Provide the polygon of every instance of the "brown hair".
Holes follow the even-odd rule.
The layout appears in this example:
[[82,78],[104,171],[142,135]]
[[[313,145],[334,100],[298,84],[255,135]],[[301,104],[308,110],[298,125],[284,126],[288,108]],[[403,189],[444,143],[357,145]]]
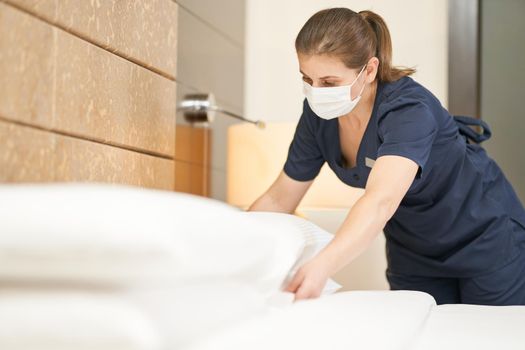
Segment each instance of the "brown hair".
[[330,8],[318,12],[309,18],[298,34],[294,44],[298,53],[309,55],[332,55],[340,58],[347,67],[353,69],[361,69],[373,55],[378,58],[379,62],[377,80],[384,82],[391,82],[414,73],[416,69],[404,67],[392,67],[392,46],[390,34],[386,24],[382,18],[374,12],[365,10],[357,13],[347,8]]

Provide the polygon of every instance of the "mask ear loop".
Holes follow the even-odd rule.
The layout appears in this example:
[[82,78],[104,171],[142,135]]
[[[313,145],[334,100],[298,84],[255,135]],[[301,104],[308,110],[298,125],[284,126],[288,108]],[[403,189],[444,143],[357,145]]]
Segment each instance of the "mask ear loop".
[[[368,64],[365,64],[358,75],[356,79],[356,82],[358,78],[359,80],[359,77],[364,70],[367,65]],[[364,90],[365,85],[364,83],[360,92],[356,98],[357,98],[362,95],[362,94]],[[352,101],[351,97],[350,98]]]

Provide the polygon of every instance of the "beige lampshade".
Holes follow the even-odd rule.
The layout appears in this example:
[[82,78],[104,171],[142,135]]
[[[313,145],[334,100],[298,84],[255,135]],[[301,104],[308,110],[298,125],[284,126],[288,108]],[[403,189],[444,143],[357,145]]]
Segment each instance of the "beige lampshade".
[[[297,123],[293,122],[274,122],[267,124],[265,129],[260,129],[250,124],[235,124],[228,128],[227,148],[228,152],[227,167],[227,202],[233,205],[244,208],[250,205],[269,188],[282,170]],[[298,208],[350,208],[363,193],[362,189],[353,188],[341,182],[325,162],[320,173],[301,202]]]

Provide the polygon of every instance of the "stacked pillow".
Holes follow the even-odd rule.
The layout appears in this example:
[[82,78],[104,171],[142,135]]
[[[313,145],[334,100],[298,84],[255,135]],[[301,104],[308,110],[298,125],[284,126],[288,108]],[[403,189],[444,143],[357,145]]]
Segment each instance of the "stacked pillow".
[[[296,233],[302,237],[304,241],[304,246],[300,253],[297,257],[293,266],[288,271],[285,279],[281,285],[281,289],[284,289],[292,279],[299,268],[305,263],[317,255],[333,238],[333,234],[329,233],[306,219],[293,215],[283,213],[265,212],[245,212],[243,214],[267,226],[269,230],[273,230],[280,236]],[[330,294],[335,292],[343,286],[329,278],[321,294]],[[287,252],[282,252],[284,256]]]
[[[89,338],[98,340],[98,344],[83,340],[82,345],[72,346],[74,339],[61,328],[50,338],[50,328],[34,327],[26,330],[27,339],[45,344],[38,349],[45,349],[46,339],[54,338],[52,349],[63,347],[104,349],[102,338],[116,348],[125,343],[127,349],[155,349],[190,341],[198,326],[210,330],[264,311],[267,301],[275,296],[299,266],[318,252],[332,236],[302,219],[291,215],[265,212],[245,212],[219,201],[187,194],[119,185],[91,183],[55,183],[0,185],[0,286],[17,286],[19,293],[9,294],[9,298],[17,298],[14,304],[35,311],[34,320],[43,320],[53,307],[63,311],[52,316],[68,324],[70,328],[79,327],[77,332],[94,332]],[[101,327],[106,322],[121,327],[128,324],[112,319],[108,314],[118,317],[127,314],[132,322],[128,332],[116,328],[119,339],[109,339],[110,328],[90,327],[86,319]],[[0,348],[13,348],[13,339],[0,334]],[[148,340],[133,338],[138,326],[143,327]],[[72,305],[59,304],[58,294],[70,301]],[[209,305],[207,309],[220,312],[193,312],[205,305]],[[232,297],[244,306],[235,312]],[[176,320],[170,319],[164,309],[170,309]],[[326,292],[334,292],[332,286],[327,286]],[[0,300],[0,310],[7,305]],[[118,306],[107,300],[118,300]],[[0,317],[0,329],[4,326]]]
[[112,185],[92,184],[57,184],[37,185],[3,185],[0,194],[0,221],[1,225],[0,246],[0,275],[1,279],[85,283],[100,283],[119,286],[146,281],[153,283],[169,278],[185,279],[212,276],[239,276],[248,273],[247,268],[264,262],[265,254],[269,254],[273,245],[264,232],[253,227],[247,232],[243,231],[251,225],[239,223],[245,219],[238,216],[238,210],[221,202],[185,194]]
[[9,289],[3,288],[0,292],[0,349],[25,350],[31,349],[48,350],[107,350],[123,349],[130,350],[163,349],[162,338],[152,321],[147,318],[141,310],[118,296],[107,293],[88,292],[79,290],[27,289],[29,288]]

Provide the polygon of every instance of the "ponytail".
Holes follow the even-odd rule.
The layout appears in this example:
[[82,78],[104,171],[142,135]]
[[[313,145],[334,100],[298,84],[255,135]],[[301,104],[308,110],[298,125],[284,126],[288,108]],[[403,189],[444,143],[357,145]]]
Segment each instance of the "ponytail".
[[359,11],[359,14],[371,28],[375,36],[376,42],[376,50],[374,54],[379,60],[378,76],[379,80],[388,82],[395,81],[404,76],[407,76],[415,73],[415,69],[406,67],[392,67],[392,45],[390,33],[382,17],[369,10]]
[[320,55],[324,54],[338,56],[348,68],[358,69],[365,65],[371,57],[377,57],[379,61],[377,80],[384,82],[391,82],[414,73],[416,69],[404,67],[392,67],[392,44],[390,34],[386,24],[380,16],[371,11],[361,11],[357,13],[347,8],[330,8],[318,12],[308,19],[300,31],[295,41],[296,52],[308,55]]

